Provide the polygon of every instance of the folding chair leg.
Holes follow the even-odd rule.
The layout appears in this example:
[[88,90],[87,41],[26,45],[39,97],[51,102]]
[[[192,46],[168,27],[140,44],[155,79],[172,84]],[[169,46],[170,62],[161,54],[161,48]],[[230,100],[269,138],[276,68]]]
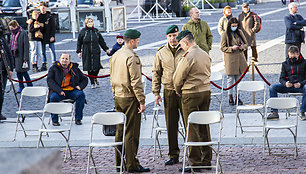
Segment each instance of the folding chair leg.
[[153,161],[155,161],[156,152],[156,148],[157,134],[157,129],[155,132],[154,146],[154,152],[153,157]]
[[43,148],[44,146],[42,139],[42,132],[40,132],[39,138],[37,146],[38,149],[39,147],[40,142],[41,143]]
[[187,147],[188,146],[184,145],[184,152],[183,157],[183,161],[182,174],[184,174],[185,168],[186,159]]
[[[158,138],[158,134],[157,135],[157,141],[159,149],[160,155],[162,158],[162,155],[160,143]],[[162,133],[160,132],[159,132],[160,135]]]
[[86,174],[89,174],[90,162],[90,158],[92,154],[91,153],[91,149],[92,151],[91,147],[89,147],[88,154],[87,167],[87,169]]
[[69,149],[70,156],[70,159],[72,159],[72,153],[71,148],[69,144],[69,139],[67,138],[66,137],[61,131],[60,133],[64,138],[66,142],[65,154],[64,161],[65,163],[66,161],[67,157],[67,153]]
[[[297,145],[296,141],[297,137],[297,134],[294,134],[294,133],[289,127],[288,130],[292,133],[294,140],[294,148],[295,146],[294,151],[294,159],[296,159],[297,155]],[[295,132],[297,133],[297,131]],[[296,130],[297,130],[297,129],[296,128]]]
[[98,174],[97,168],[92,154],[93,148],[92,146],[91,149],[92,147],[91,152],[91,156],[94,167],[95,171],[96,174]]
[[155,116],[157,111],[154,110],[153,113],[152,125],[151,132],[151,139],[153,135],[153,130],[155,126],[154,127],[155,122],[154,124],[155,120]]
[[267,145],[268,147],[268,152],[270,156],[271,154],[271,150],[268,138],[268,134],[270,130],[271,129],[267,129],[266,136]]

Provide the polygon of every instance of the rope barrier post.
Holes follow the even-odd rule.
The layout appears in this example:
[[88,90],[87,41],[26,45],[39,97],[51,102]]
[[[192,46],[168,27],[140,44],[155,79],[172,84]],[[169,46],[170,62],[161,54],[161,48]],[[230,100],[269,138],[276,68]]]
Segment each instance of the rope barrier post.
[[[256,80],[255,79],[255,68],[254,70],[255,64],[255,58],[253,57],[251,58],[252,68],[252,81]],[[253,92],[252,96],[253,94],[253,105],[255,105],[255,92]]]

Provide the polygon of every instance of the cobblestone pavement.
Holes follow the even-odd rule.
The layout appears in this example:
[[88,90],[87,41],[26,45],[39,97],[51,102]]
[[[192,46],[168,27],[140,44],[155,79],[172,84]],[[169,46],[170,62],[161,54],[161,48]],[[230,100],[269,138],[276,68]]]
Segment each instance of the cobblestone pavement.
[[[299,155],[295,161],[292,156],[284,154],[293,154],[293,149],[273,149],[272,152],[276,154],[263,158],[262,153],[262,146],[221,146],[220,160],[223,173],[228,174],[239,174],[243,173],[247,174],[280,173],[294,174],[298,173],[301,174],[306,173],[306,146],[300,146],[298,149]],[[153,148],[141,147],[138,152],[140,164],[145,167],[148,167],[152,170],[148,173],[161,174],[170,174],[181,173],[177,170],[182,167],[182,155],[183,150],[181,150],[181,155],[180,162],[175,165],[166,167],[163,162],[167,160],[166,149],[163,149],[163,157],[157,158],[153,162]],[[67,163],[63,163],[62,172],[65,174],[73,174],[86,173],[87,157],[87,153],[88,149],[84,148],[77,149],[73,149],[73,159],[68,161]],[[97,165],[114,165],[114,149],[105,148],[103,149],[94,149],[95,161]],[[104,169],[99,169],[99,173],[115,173],[115,169],[110,170]],[[94,173],[94,169],[90,169],[90,173]],[[277,155],[278,153],[282,155]]]

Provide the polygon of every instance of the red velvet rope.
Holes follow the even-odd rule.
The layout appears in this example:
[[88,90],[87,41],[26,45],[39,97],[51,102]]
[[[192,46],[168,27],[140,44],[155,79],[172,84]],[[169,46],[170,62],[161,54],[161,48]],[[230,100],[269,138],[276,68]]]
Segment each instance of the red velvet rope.
[[110,76],[110,74],[100,76],[96,76],[84,74],[86,76],[90,78],[105,78]]
[[260,76],[265,82],[269,87],[271,85],[265,78],[259,70],[257,66],[255,64],[255,68],[258,73]]
[[46,74],[36,79],[28,81],[21,81],[13,79],[10,80],[20,83],[28,83],[37,81],[41,79],[42,79],[48,75],[49,74]]
[[141,74],[147,78],[147,80],[152,81],[152,79],[148,77],[148,76],[143,73]]
[[[241,76],[234,84],[227,88],[223,88],[223,90],[228,90],[232,88],[238,84],[246,74],[250,66],[250,64],[245,70],[244,72]],[[220,89],[222,89],[222,87],[218,86],[218,85],[211,81],[209,82],[214,85],[216,87]]]

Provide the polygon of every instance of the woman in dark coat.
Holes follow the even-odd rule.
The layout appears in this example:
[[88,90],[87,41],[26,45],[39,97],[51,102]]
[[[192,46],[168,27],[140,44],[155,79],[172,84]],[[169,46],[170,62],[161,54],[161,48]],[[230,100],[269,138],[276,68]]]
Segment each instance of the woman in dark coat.
[[[104,41],[104,40],[98,29],[94,28],[94,23],[92,18],[86,18],[85,21],[85,28],[82,29],[78,37],[77,46],[77,51],[79,58],[82,58],[83,68],[84,71],[88,71],[89,76],[90,75],[97,76],[99,72],[99,70],[104,67],[102,67],[100,61],[100,56],[101,52],[100,47],[106,52],[109,54],[110,53],[109,49]],[[94,78],[90,78],[92,88],[96,88],[96,85],[99,85],[98,80]]]
[[[23,81],[24,78],[27,82],[31,80],[29,75],[27,71],[29,70],[29,40],[26,30],[25,32],[15,19],[9,23],[9,27],[11,31],[11,37],[10,48],[15,61],[15,70],[17,73],[17,77],[19,81]],[[19,92],[20,94],[24,87],[24,83],[19,83],[19,87],[18,94]],[[32,86],[34,85],[30,82],[26,84],[28,85],[26,86]]]

